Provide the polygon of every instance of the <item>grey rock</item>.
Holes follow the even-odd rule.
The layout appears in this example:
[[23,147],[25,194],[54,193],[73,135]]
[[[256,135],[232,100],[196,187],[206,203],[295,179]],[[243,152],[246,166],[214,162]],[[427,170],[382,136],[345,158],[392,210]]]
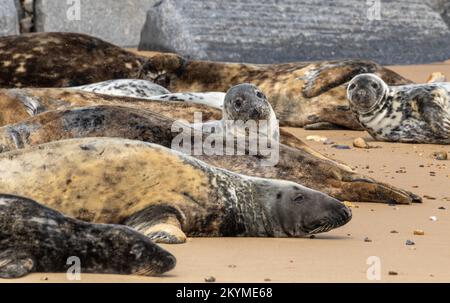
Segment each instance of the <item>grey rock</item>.
[[450,0],[426,0],[425,2],[434,10],[441,15],[443,19],[447,24],[449,27],[450,25]]
[[16,7],[15,0],[0,0],[0,36],[17,35],[20,31],[18,15],[18,8]]
[[[74,32],[88,34],[102,39],[114,44],[125,47],[134,47],[138,45],[140,37],[140,33],[146,17],[146,11],[155,4],[158,0],[123,0],[119,1],[115,0],[72,0],[68,1],[56,0],[35,0],[35,25],[36,31],[41,32],[57,31],[60,32]],[[79,7],[79,14],[77,14],[77,7]]]
[[445,60],[450,57],[450,31],[440,15],[422,0],[371,0],[380,4],[379,9],[368,1],[356,0],[278,0],[250,1],[230,0],[226,1],[212,0],[162,0],[148,11],[145,25],[142,31],[139,49],[176,52],[188,58],[223,61],[265,63],[353,58],[371,59],[383,64],[398,64],[421,63]]

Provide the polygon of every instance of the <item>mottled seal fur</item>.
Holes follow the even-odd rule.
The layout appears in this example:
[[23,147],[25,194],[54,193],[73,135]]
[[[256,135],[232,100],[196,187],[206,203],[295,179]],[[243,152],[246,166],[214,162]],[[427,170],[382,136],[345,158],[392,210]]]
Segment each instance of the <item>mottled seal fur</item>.
[[33,272],[67,272],[68,266],[66,265],[68,258],[73,256],[79,258],[82,272],[87,273],[150,275],[161,274],[174,268],[176,263],[175,258],[169,253],[155,244],[145,236],[125,226],[87,223],[67,217],[30,199],[12,195],[0,194],[0,278],[18,278]]
[[355,115],[365,129],[376,139],[382,141],[414,143],[450,144],[450,83],[435,83],[398,86],[389,86],[380,78],[372,74],[364,74],[356,77],[351,81],[348,90],[348,97]]
[[230,87],[242,83],[252,83],[265,92],[274,109],[281,126],[292,126],[301,127],[322,122],[342,126],[353,129],[362,129],[351,113],[346,95],[347,83],[355,76],[362,73],[375,73],[391,85],[407,84],[412,82],[394,72],[371,61],[359,60],[326,61],[318,62],[302,62],[266,65],[216,62],[188,60],[174,54],[157,54],[159,62],[163,57],[166,63],[157,65],[162,66],[171,62],[170,67],[160,71],[158,76],[152,80],[173,92],[200,92],[211,91],[226,92]]
[[265,136],[269,139],[279,143],[280,135],[279,124],[275,114],[267,98],[263,92],[253,84],[244,83],[234,86],[228,90],[224,99],[222,119],[215,121],[210,121],[205,123],[193,124],[193,128],[201,130],[213,130],[217,133],[221,133],[230,132],[228,133],[240,132],[240,128],[244,128],[247,122],[251,121],[255,123],[257,129],[256,130],[261,136]]
[[0,89],[0,126],[16,123],[49,110],[58,110],[73,107],[79,107],[93,105],[118,105],[154,111],[172,117],[193,121],[194,113],[201,112],[204,121],[213,120],[221,120],[223,111],[199,104],[190,104],[183,102],[177,102],[153,101],[135,98],[116,96],[111,96],[78,90],[59,88],[36,88],[34,89]]
[[[45,112],[22,122],[0,128],[0,146],[4,152],[64,139],[88,137],[119,137],[150,142],[170,147],[178,132],[171,132],[175,120],[155,113],[134,108],[102,105]],[[310,148],[300,140],[286,132],[282,132],[278,164],[273,167],[262,167],[258,156],[195,156],[210,164],[251,176],[290,180],[326,193],[341,200],[354,201],[366,201],[407,204],[420,199],[416,196],[387,184],[383,184],[368,177],[357,174],[347,167],[328,159]],[[194,137],[194,130],[192,130],[192,141]],[[201,135],[208,136],[207,132]]]
[[347,223],[351,218],[351,213],[344,204],[331,197],[293,182],[244,176],[211,166],[201,161],[155,144],[118,138],[84,138],[58,141],[0,155],[0,191],[23,196],[42,201],[46,205],[65,214],[88,222],[125,224],[148,236],[154,241],[168,243],[183,243],[187,236],[251,236],[292,237],[328,231]]
[[370,61],[358,60],[327,61],[321,62],[304,62],[270,65],[265,65],[196,61],[191,61],[174,54],[157,53],[150,57],[142,57],[96,38],[80,34],[66,33],[34,33],[25,35],[0,38],[0,87],[63,87],[85,85],[113,79],[144,79],[163,86],[173,93],[194,92],[226,92],[230,87],[242,83],[253,83],[266,93],[282,126],[302,126],[324,122],[353,129],[362,128],[351,114],[346,96],[346,83],[359,73],[376,73],[390,85],[406,84],[410,82],[392,71]]
[[148,99],[153,96],[165,95],[170,94],[170,91],[159,85],[152,82],[146,80],[136,79],[118,79],[114,80],[110,80],[92,84],[81,86],[76,87],[72,87],[72,89],[79,89],[92,92],[116,96],[121,96]]

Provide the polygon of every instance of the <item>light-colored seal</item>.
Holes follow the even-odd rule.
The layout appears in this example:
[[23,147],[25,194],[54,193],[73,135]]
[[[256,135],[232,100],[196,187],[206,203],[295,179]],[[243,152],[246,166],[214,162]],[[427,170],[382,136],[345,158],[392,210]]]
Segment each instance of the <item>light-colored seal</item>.
[[170,243],[184,243],[187,236],[244,236],[295,237],[324,232],[346,224],[351,218],[351,213],[343,203],[322,193],[289,181],[266,179],[245,176],[211,166],[201,161],[155,144],[118,138],[89,138],[63,140],[0,155],[0,192],[7,192],[41,201],[46,205],[65,214],[89,222],[126,224],[157,242]]
[[260,134],[275,142],[279,142],[280,136],[279,124],[275,114],[267,98],[263,92],[253,84],[244,83],[234,86],[228,90],[224,99],[222,119],[215,121],[210,121],[205,123],[193,124],[193,128],[201,130],[214,130],[215,133],[233,133],[246,126],[249,121],[253,122],[256,126],[256,131]]
[[[155,113],[134,108],[103,105],[46,112],[19,123],[0,128],[0,148],[5,152],[64,139],[91,137],[118,137],[155,143],[170,148],[178,133],[171,130],[176,120]],[[344,165],[335,162],[316,152],[292,135],[282,132],[278,164],[272,167],[261,167],[259,157],[246,154],[246,156],[212,156],[204,155],[196,156],[209,164],[250,176],[289,180],[326,193],[341,200],[354,201],[364,201],[407,204],[416,201],[420,201],[420,198],[410,193],[356,173]],[[190,136],[196,136],[193,129]],[[209,136],[206,132],[200,136]]]
[[172,255],[155,244],[145,236],[125,226],[87,223],[67,217],[58,212],[29,199],[17,196],[0,194],[0,278],[18,278],[33,272],[67,272],[68,268],[67,262],[69,257],[79,257],[82,273],[124,274],[149,276],[163,273],[175,267],[176,261]]
[[377,140],[394,142],[419,143],[450,144],[450,83],[435,83],[400,86],[389,86],[380,78],[372,74],[365,74],[355,77],[350,83],[348,89],[348,97],[355,115],[365,129]]
[[76,87],[72,87],[72,89],[80,89],[86,91],[103,94],[117,96],[121,96],[148,99],[153,96],[165,95],[170,94],[170,91],[159,85],[152,82],[146,80],[134,79],[117,79],[115,80],[110,80],[92,84],[81,86]]

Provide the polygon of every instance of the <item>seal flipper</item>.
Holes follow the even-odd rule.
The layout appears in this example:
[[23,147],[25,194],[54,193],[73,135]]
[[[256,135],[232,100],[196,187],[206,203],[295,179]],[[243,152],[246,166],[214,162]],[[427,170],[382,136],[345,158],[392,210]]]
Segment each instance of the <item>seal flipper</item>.
[[14,249],[7,249],[0,253],[0,278],[10,279],[15,278],[19,278],[24,276],[34,271],[35,266],[35,262],[34,258],[28,253],[22,251],[18,251]]
[[305,85],[303,92],[304,97],[309,98],[315,97],[331,89],[346,83],[347,82],[357,75],[363,73],[372,73],[376,71],[378,67],[376,63],[370,61],[350,60],[343,61],[322,62],[312,65],[313,67],[303,78],[305,81]]
[[159,205],[152,205],[126,219],[124,224],[134,229],[150,238],[153,241],[157,243],[174,244],[178,244],[185,243],[187,237],[181,228],[184,217],[180,211],[174,207],[166,204],[161,204]]

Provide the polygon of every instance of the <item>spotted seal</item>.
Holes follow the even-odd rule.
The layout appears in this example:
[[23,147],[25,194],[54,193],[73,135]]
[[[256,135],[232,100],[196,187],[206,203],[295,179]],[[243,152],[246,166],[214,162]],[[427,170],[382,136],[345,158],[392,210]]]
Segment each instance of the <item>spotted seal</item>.
[[362,129],[351,113],[346,95],[347,83],[355,76],[362,73],[375,73],[391,85],[398,85],[411,83],[411,81],[390,70],[370,61],[358,60],[325,61],[317,62],[297,62],[293,63],[264,65],[188,60],[174,54],[157,54],[159,60],[165,57],[165,62],[172,62],[171,69],[166,68],[160,71],[154,81],[173,92],[200,92],[211,91],[226,92],[230,87],[243,83],[252,83],[265,92],[282,126],[303,127],[320,123],[327,126],[337,125],[352,129]]
[[[171,132],[175,120],[156,113],[134,108],[119,106],[100,105],[80,108],[72,108],[56,111],[49,111],[30,118],[22,122],[0,128],[0,147],[4,152],[64,139],[90,137],[118,137],[155,143],[170,148],[178,132]],[[268,178],[289,180],[326,193],[341,200],[354,201],[364,201],[407,204],[421,199],[410,193],[354,172],[349,168],[325,157],[312,149],[292,135],[282,132],[278,164],[272,167],[261,167],[259,156],[227,156],[201,155],[195,156],[209,164],[248,175]],[[191,133],[192,138],[196,137],[194,128]],[[200,136],[209,136],[204,131]]]
[[[234,86],[228,90],[224,98],[222,120],[210,121],[205,123],[193,124],[193,128],[201,130],[213,130],[217,133],[223,133],[227,132],[227,125],[230,133],[246,126],[249,121],[255,122],[257,132],[267,137],[275,142],[279,142],[280,134],[278,121],[274,112],[266,96],[259,88],[252,84],[245,83]],[[237,121],[242,124],[236,125]]]
[[12,195],[0,194],[0,278],[18,278],[33,272],[67,272],[67,258],[74,256],[79,258],[82,271],[86,273],[121,274],[142,275],[149,276],[163,273],[175,267],[176,260],[170,253],[154,244],[150,239],[132,229],[125,226],[87,223],[67,217],[30,199]]
[[325,194],[288,181],[251,177],[216,168],[196,159],[166,148],[159,145],[119,138],[83,138],[58,141],[0,155],[0,191],[23,196],[42,201],[48,206],[65,214],[87,222],[124,224],[142,233],[157,242],[170,243],[184,243],[187,236],[244,236],[295,237],[329,231],[345,224],[351,219],[351,212],[343,203]]
[[0,87],[64,87],[85,85],[113,79],[144,79],[163,86],[173,93],[194,92],[226,92],[230,87],[242,83],[253,83],[266,93],[282,126],[295,126],[300,127],[312,124],[323,123],[342,126],[353,129],[362,129],[351,113],[346,96],[346,83],[359,73],[376,73],[391,85],[407,84],[411,82],[390,70],[370,61],[352,60],[313,62],[304,62],[269,65],[261,65],[188,60],[175,54],[156,53],[150,57],[140,56],[93,37],[80,34],[66,33],[35,33],[18,36],[0,37]]
[[377,76],[372,74],[361,74],[352,80],[348,88],[348,97],[356,117],[364,127],[376,140],[396,142],[418,143],[450,144],[450,83],[434,83],[399,86],[389,86]]

